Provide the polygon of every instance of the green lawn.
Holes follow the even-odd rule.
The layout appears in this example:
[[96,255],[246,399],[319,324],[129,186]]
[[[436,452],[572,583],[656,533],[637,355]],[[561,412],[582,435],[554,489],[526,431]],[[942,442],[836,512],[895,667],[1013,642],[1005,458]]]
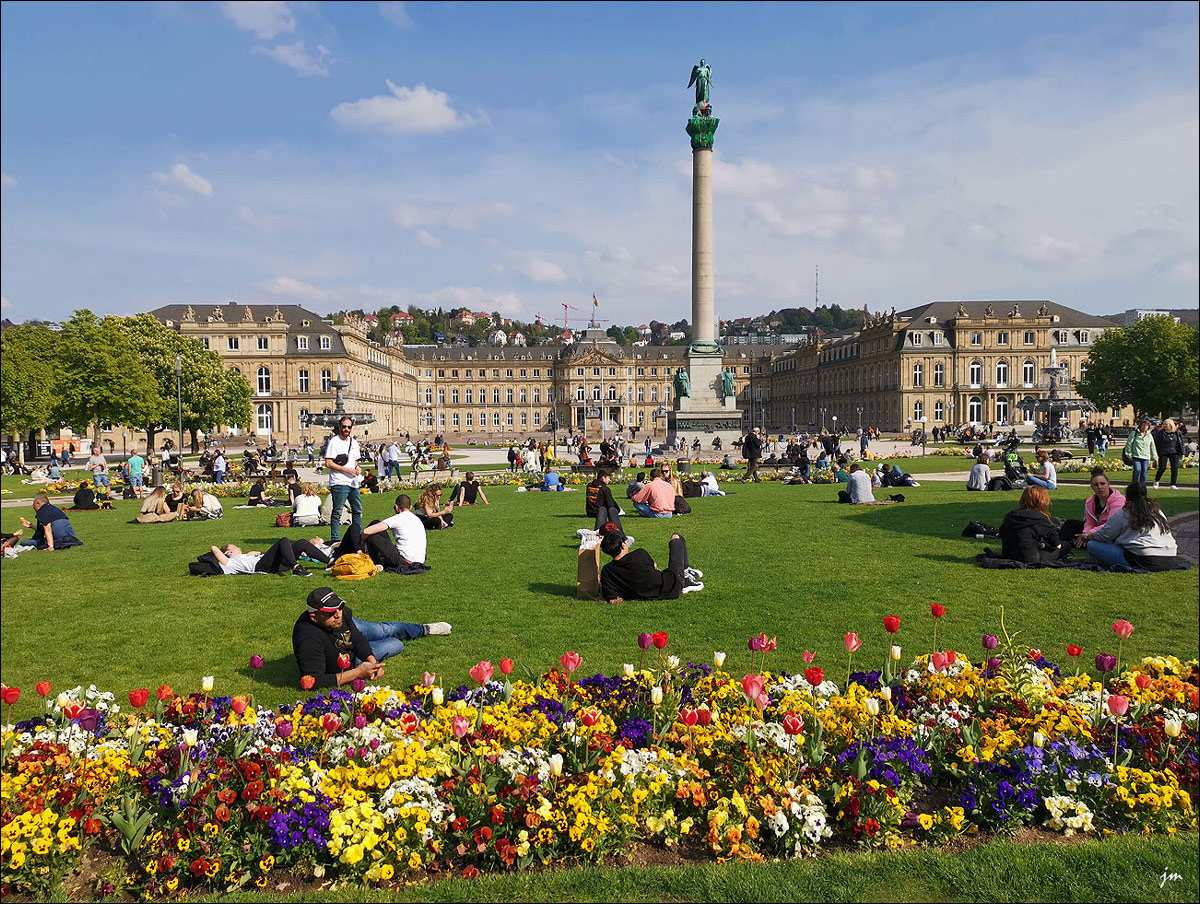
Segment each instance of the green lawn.
[[[1125,654],[1173,653],[1189,659],[1198,654],[1198,570],[1142,576],[1059,571],[984,571],[972,559],[985,543],[959,537],[968,519],[999,524],[1017,494],[968,494],[961,485],[929,481],[896,507],[854,508],[834,504],[835,486],[732,485],[728,497],[693,500],[694,514],[672,520],[626,518],[627,530],[663,564],[671,531],[687,536],[693,565],[705,571],[706,591],[673,601],[608,606],[574,598],[576,530],[585,526],[583,493],[525,494],[503,486],[488,491],[492,506],[458,510],[454,530],[430,535],[430,574],[337,584],[357,614],[371,620],[451,621],[454,636],[416,641],[387,670],[391,684],[416,682],[424,669],[441,673],[448,682],[468,681],[467,668],[480,659],[514,658],[520,669],[544,670],[569,648],[583,655],[584,669],[611,672],[636,657],[635,635],[646,630],[668,630],[675,652],[697,661],[709,661],[714,650],[728,651],[731,672],[747,665],[746,639],[762,630],[781,639],[771,667],[796,670],[807,647],[829,668],[844,662],[842,635],[857,630],[868,642],[858,662],[874,662],[882,649],[881,618],[892,612],[905,620],[898,641],[914,651],[925,647],[931,622],[928,605],[937,600],[950,608],[940,627],[939,642],[978,656],[980,634],[996,632],[999,605],[1007,605],[1008,625],[1056,661],[1068,642],[1083,645],[1087,663],[1100,651],[1115,652],[1110,624],[1125,617],[1138,626]],[[91,683],[118,692],[168,683],[180,690],[193,688],[201,675],[216,675],[218,693],[246,690],[252,652],[267,659],[256,689],[265,704],[295,699],[297,677],[289,633],[308,591],[325,578],[254,576],[200,579],[187,576],[187,562],[214,543],[232,541],[261,550],[279,535],[272,510],[236,510],[229,504],[222,522],[133,526],[136,503],[118,501],[116,511],[79,513],[72,518],[85,546],[55,553],[33,552],[3,562],[2,681],[26,690],[13,714],[23,718],[37,709],[32,684],[46,677],[59,688]],[[1076,517],[1087,489],[1061,488],[1054,496],[1057,516]],[[1195,493],[1158,493],[1169,514],[1197,507]],[[390,496],[364,497],[368,519],[390,513]],[[3,508],[0,521],[7,532],[29,508]],[[294,529],[290,537],[309,537],[316,529]]]

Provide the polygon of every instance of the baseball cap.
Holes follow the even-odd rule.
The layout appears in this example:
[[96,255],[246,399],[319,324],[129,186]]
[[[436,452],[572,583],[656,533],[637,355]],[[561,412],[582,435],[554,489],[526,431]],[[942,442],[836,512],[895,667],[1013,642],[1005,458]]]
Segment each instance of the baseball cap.
[[331,588],[322,587],[313,590],[307,597],[307,607],[309,612],[320,612],[328,614],[338,611],[345,605],[345,601],[338,596]]

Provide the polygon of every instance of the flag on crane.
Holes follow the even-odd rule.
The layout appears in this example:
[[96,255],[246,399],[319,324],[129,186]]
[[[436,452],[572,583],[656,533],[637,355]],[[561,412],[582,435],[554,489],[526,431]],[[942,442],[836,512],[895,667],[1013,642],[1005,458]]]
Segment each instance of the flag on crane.
[[595,307],[599,307],[599,302],[594,292],[593,294],[593,302]]

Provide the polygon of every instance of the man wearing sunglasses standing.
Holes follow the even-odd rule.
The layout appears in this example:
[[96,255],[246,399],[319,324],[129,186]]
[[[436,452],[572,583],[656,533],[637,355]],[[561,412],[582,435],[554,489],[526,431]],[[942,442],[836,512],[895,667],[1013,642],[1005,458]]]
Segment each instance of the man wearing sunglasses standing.
[[336,434],[330,437],[325,447],[324,462],[329,474],[329,485],[332,502],[331,533],[331,543],[337,545],[339,538],[343,506],[349,501],[353,524],[361,529],[362,515],[362,501],[358,488],[361,481],[361,470],[358,465],[360,454],[359,444],[351,435],[354,421],[348,416],[341,418]]

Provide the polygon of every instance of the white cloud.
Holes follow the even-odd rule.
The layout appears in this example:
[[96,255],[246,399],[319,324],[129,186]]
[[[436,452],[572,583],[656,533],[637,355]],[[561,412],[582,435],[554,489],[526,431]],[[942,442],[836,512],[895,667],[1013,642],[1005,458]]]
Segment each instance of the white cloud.
[[413,22],[406,9],[405,3],[401,2],[382,2],[378,4],[379,13],[386,19],[399,28],[406,29],[412,27]]
[[232,0],[232,2],[222,2],[218,4],[221,13],[239,28],[253,32],[258,39],[270,40],[280,34],[293,32],[296,24],[289,3],[272,0]]
[[441,248],[442,242],[435,236],[423,229],[418,229],[415,234],[418,242],[427,247],[434,248]]
[[534,282],[545,283],[563,283],[567,281],[567,274],[563,268],[551,262],[536,258],[531,258],[521,263],[517,266],[518,271]]
[[236,217],[242,222],[251,227],[264,233],[271,232],[281,224],[282,218],[276,215],[262,213],[247,205],[239,205],[234,211]]
[[12,188],[17,186],[17,181],[15,177],[5,171],[0,174],[0,187],[5,188]]
[[152,174],[153,178],[161,184],[173,186],[178,186],[208,197],[213,196],[213,186],[210,182],[194,172],[185,164],[177,163],[167,172],[156,172]]
[[452,228],[464,230],[475,230],[484,219],[511,217],[516,211],[516,206],[509,203],[495,203],[478,205],[470,204],[437,203],[425,204],[402,202],[392,208],[391,217],[398,226],[408,229],[416,229],[433,226],[448,226]]
[[267,282],[257,283],[256,287],[272,294],[286,297],[307,303],[319,303],[328,301],[332,298],[331,293],[305,282],[286,276],[279,276]]
[[156,203],[171,207],[181,207],[186,204],[186,200],[181,196],[173,192],[166,191],[156,188],[151,188],[146,191],[145,196]]
[[338,125],[349,129],[397,134],[437,133],[470,127],[483,121],[483,117],[463,114],[452,108],[447,94],[422,84],[412,88],[397,85],[386,79],[391,95],[380,95],[351,102],[343,102],[333,109],[330,115]]
[[11,306],[11,304],[7,297],[0,296],[0,310],[8,310]]
[[319,43],[312,54],[308,52],[303,41],[298,41],[292,44],[283,44],[270,48],[260,45],[254,47],[252,53],[263,55],[295,71],[305,77],[329,75],[328,64],[334,61],[330,51]]

